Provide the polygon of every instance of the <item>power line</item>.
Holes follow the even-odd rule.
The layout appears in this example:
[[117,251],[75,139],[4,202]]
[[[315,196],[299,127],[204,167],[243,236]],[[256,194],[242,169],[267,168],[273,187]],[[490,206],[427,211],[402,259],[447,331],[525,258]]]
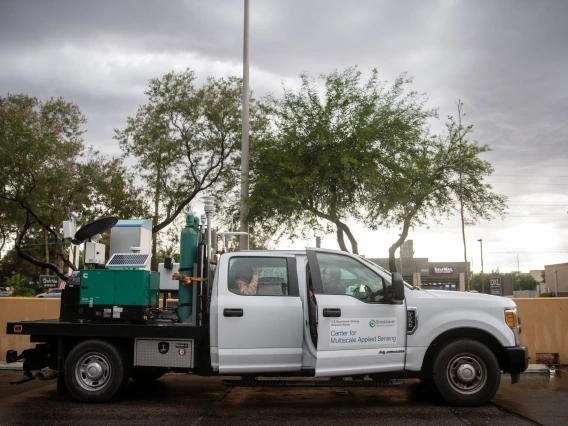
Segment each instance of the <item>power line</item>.
[[568,252],[568,249],[556,249],[554,250],[523,250],[503,251],[487,251],[487,253],[509,254],[524,253],[530,253],[528,254],[535,253],[557,253]]
[[[540,175],[535,175],[530,177],[540,178],[538,177],[555,178],[568,178],[568,176],[556,175],[542,175],[538,174]],[[491,177],[527,177],[527,175],[500,175],[492,174]]]
[[533,183],[535,182],[531,183],[525,182],[527,183],[519,182],[488,182],[486,183],[495,184],[503,184],[522,185],[540,185],[544,186],[553,185],[565,186],[568,185],[568,183]]
[[566,168],[566,164],[558,165],[533,164],[508,164],[490,163],[494,166],[499,165],[507,167],[562,167]]

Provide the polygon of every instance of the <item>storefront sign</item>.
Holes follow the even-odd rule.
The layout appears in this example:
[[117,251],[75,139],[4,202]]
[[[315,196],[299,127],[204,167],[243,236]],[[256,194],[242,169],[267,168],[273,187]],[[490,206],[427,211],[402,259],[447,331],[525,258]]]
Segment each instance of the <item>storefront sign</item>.
[[433,267],[433,273],[436,274],[453,274],[454,272],[454,268],[452,267]]
[[42,275],[39,276],[39,281],[40,287],[51,288],[53,288],[58,287],[59,281],[58,277],[56,276]]
[[490,290],[491,294],[501,296],[502,294],[501,277],[490,277],[489,282],[490,280]]

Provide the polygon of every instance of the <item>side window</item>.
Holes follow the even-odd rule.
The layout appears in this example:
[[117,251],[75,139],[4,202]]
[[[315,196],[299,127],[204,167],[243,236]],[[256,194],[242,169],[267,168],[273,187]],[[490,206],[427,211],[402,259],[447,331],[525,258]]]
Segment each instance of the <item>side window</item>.
[[335,254],[318,252],[316,255],[319,264],[324,294],[347,295],[354,297],[366,303],[390,303],[390,287],[387,287],[382,277],[363,264],[350,257]]
[[241,295],[278,296],[286,296],[290,294],[289,281],[286,258],[239,257],[230,259],[229,270],[228,288],[231,292]]

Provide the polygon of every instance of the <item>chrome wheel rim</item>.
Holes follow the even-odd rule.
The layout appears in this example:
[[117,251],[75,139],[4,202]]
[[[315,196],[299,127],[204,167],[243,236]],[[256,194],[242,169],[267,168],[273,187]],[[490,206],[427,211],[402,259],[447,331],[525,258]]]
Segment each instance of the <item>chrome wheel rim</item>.
[[112,370],[110,363],[106,357],[98,352],[84,354],[76,365],[75,372],[75,377],[79,385],[84,389],[88,391],[96,391],[105,387],[110,381]]
[[462,394],[473,394],[479,391],[485,384],[487,380],[487,369],[485,364],[482,359],[475,355],[467,353],[455,355],[448,364],[447,371],[447,376],[448,382],[454,390]]

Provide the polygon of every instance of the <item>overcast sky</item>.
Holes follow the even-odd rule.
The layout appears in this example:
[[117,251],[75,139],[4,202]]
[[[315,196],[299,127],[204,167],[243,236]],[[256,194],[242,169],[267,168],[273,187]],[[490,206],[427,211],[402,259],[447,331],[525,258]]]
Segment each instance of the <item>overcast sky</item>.
[[[276,0],[250,0],[251,87],[255,94],[280,93],[282,80],[293,86],[302,71],[315,75],[357,64],[365,74],[374,66],[388,82],[405,71],[414,78],[413,89],[429,94],[429,106],[439,107],[441,120],[432,127],[440,129],[448,115],[456,113],[455,101],[460,97],[467,115],[465,124],[474,124],[473,140],[490,145],[494,151],[484,156],[496,169],[490,180],[496,191],[509,197],[509,216],[504,220],[497,219],[466,228],[468,252],[475,273],[481,269],[479,239],[483,239],[484,270],[517,271],[517,255],[521,270],[542,269],[545,264],[568,262],[568,83],[568,1],[480,1],[423,0],[411,1]],[[113,135],[145,100],[143,93],[147,81],[173,70],[194,69],[202,81],[208,76],[242,75],[243,0],[160,1],[0,0],[0,96],[24,92],[43,99],[58,95],[76,103],[88,118],[86,141],[112,155],[121,153]],[[411,231],[416,257],[428,257],[434,262],[463,260],[460,224],[456,219]],[[396,239],[398,230],[370,233],[351,223],[362,254],[371,257],[387,257],[387,249]],[[322,242],[327,248],[339,248],[332,236]],[[292,247],[306,245],[297,241]]]

